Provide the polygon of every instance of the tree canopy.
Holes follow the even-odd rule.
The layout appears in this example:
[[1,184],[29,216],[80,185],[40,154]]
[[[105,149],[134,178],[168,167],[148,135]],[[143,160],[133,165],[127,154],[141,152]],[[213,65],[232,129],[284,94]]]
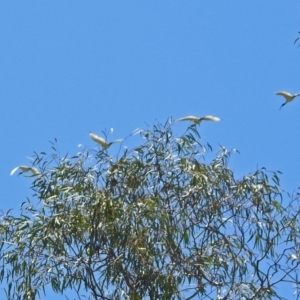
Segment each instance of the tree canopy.
[[[38,299],[45,291],[45,286],[50,286],[54,292],[65,294],[71,289],[76,291],[79,299],[86,297],[95,299],[285,299],[284,287],[294,288],[295,296],[299,298],[298,280],[300,248],[299,229],[299,195],[283,200],[283,193],[280,187],[279,174],[262,168],[238,178],[229,167],[229,159],[233,152],[221,147],[213,159],[207,159],[207,153],[212,150],[209,144],[202,142],[199,130],[202,125],[192,124],[181,134],[175,135],[176,123],[171,118],[164,124],[156,124],[151,128],[137,130],[133,134],[141,136],[141,142],[130,149],[126,148],[127,138],[123,143],[91,150],[85,147],[74,157],[62,156],[57,149],[55,141],[52,145],[52,154],[35,153],[31,170],[37,170],[28,174],[34,196],[22,203],[20,215],[14,217],[9,211],[1,216],[0,280],[7,285],[6,294],[8,299]],[[30,170],[20,165],[21,173]]]

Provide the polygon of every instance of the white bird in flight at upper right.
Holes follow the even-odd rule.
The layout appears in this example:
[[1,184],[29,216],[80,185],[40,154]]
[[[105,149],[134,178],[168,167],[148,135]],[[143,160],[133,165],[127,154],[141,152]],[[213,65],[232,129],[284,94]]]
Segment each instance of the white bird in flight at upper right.
[[295,97],[300,96],[300,93],[298,93],[293,95],[287,92],[283,91],[280,91],[275,93],[276,95],[280,95],[284,97],[286,101],[287,102],[285,102],[281,105],[280,109],[289,102],[291,102]]

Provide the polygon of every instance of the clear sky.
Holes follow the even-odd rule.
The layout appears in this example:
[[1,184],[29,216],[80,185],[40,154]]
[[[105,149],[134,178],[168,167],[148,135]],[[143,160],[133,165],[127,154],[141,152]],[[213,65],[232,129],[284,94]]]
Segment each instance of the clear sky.
[[[128,136],[134,129],[160,122],[164,123],[168,117],[177,118],[188,115],[202,116],[213,115],[223,119],[218,123],[203,123],[200,130],[203,141],[211,143],[215,154],[221,145],[229,149],[236,148],[241,152],[233,156],[229,164],[238,176],[254,171],[260,167],[282,171],[282,188],[292,193],[300,186],[300,98],[278,110],[284,99],[274,93],[283,89],[292,93],[300,92],[300,49],[294,42],[300,30],[300,2],[295,0],[260,1],[217,0],[213,1],[190,0],[186,1],[169,0],[69,1],[16,1],[0,2],[0,92],[1,114],[0,121],[1,157],[0,180],[1,184],[0,207],[3,211],[13,208],[13,214],[18,214],[21,202],[31,195],[29,178],[8,175],[15,166],[22,164],[30,164],[28,158],[34,152],[52,152],[49,142],[57,138],[61,153],[77,154],[79,143],[92,148],[96,145],[87,135],[91,131],[101,135],[102,130],[115,129],[109,138],[114,139]],[[178,123],[178,132],[189,124]],[[50,296],[41,299],[54,299]]]

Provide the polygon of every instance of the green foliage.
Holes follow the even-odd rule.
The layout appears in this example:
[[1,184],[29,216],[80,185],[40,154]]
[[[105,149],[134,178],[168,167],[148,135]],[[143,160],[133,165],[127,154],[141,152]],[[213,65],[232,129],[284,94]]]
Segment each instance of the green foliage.
[[205,155],[211,146],[201,144],[198,129],[195,125],[190,126],[182,136],[176,137],[172,131],[174,123],[169,120],[164,125],[158,124],[151,130],[139,130],[143,142],[139,146],[118,155],[111,155],[111,149],[95,151],[84,150],[72,158],[61,157],[53,143],[53,155],[35,154],[34,166],[39,169],[41,175],[33,176],[32,190],[39,203],[35,204],[28,200],[22,204],[20,217],[14,217],[9,212],[2,216],[1,227],[0,280],[7,283],[7,299],[37,299],[48,284],[57,293],[66,293],[69,288],[77,291],[79,299],[82,293],[88,293],[92,299],[284,299],[284,295],[279,295],[278,288],[281,284],[297,285],[298,279],[300,247],[299,240],[299,209],[297,197],[283,206],[278,174],[261,169],[237,180],[228,165],[231,153],[223,147],[212,161],[206,162]]

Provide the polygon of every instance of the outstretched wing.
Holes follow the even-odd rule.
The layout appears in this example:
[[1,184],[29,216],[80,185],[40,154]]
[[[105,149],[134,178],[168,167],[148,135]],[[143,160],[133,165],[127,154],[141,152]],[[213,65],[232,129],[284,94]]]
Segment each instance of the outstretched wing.
[[122,142],[123,140],[124,139],[119,139],[115,140],[112,142],[108,143],[101,137],[100,137],[97,135],[93,133],[91,133],[89,134],[92,139],[96,142],[100,144],[103,148],[105,150],[107,149],[114,143]]
[[286,98],[293,98],[293,95],[287,92],[283,91],[280,91],[275,93],[276,95],[280,95]]
[[176,122],[181,121],[191,121],[196,123],[196,124],[200,122],[200,118],[193,116],[187,116],[176,120]]
[[90,133],[89,135],[94,141],[98,143],[105,149],[106,149],[110,146],[109,145],[104,139],[93,133]]
[[206,116],[199,119],[209,121],[213,121],[217,122],[221,120],[220,118],[213,116],[207,115],[209,116]]
[[110,144],[122,142],[124,139],[117,139],[112,142]]

